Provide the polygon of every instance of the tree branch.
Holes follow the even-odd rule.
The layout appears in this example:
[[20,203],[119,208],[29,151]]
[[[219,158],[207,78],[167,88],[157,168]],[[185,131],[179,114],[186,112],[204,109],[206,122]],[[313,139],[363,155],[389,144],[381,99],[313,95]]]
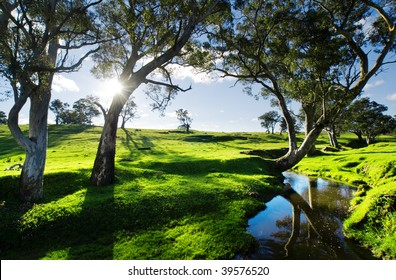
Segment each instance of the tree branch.
[[143,83],[150,84],[148,83],[161,86],[164,86],[173,90],[184,92],[186,92],[192,89],[192,87],[190,84],[189,88],[182,88],[177,85],[171,84],[173,83],[168,83],[156,81],[149,79],[146,78]]

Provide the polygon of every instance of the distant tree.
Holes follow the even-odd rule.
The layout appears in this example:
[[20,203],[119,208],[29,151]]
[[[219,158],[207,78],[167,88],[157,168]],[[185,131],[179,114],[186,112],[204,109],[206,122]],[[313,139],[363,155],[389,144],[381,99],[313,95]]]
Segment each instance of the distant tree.
[[55,121],[56,125],[60,124],[61,122],[62,114],[66,111],[69,106],[69,104],[68,103],[64,103],[60,100],[58,99],[54,99],[50,104],[49,108],[55,115]]
[[280,134],[282,135],[283,132],[287,132],[287,124],[284,118],[282,116],[280,123]]
[[261,126],[265,128],[269,134],[271,129],[271,133],[274,134],[274,131],[277,124],[278,123],[281,121],[281,116],[275,111],[270,111],[264,114],[257,118],[261,121]]
[[73,105],[74,112],[76,112],[77,120],[76,118],[77,124],[86,125],[92,125],[92,118],[99,116],[101,113],[97,108],[96,102],[97,103],[99,103],[99,98],[95,96],[90,95],[88,96],[80,99],[76,101]]
[[[293,113],[291,115],[292,121],[293,119],[294,129],[295,131],[299,131],[301,128],[301,123],[300,118]],[[281,117],[280,124],[280,134],[282,134],[284,132],[288,132],[288,125],[284,117]]]
[[364,98],[357,100],[348,108],[346,116],[348,116],[346,128],[350,131],[357,135],[360,141],[364,141],[363,137],[365,137],[365,140],[368,146],[373,142],[378,135],[392,132],[396,127],[396,123],[395,119],[391,116],[382,114],[389,109],[386,106],[370,100],[369,98]]
[[80,121],[81,119],[77,112],[73,110],[67,109],[65,109],[65,110],[61,112],[59,119],[60,119],[60,124],[81,124]]
[[5,112],[4,111],[0,111],[0,124],[7,124],[7,117]]
[[132,97],[130,97],[127,102],[124,106],[121,112],[120,116],[122,119],[121,128],[124,129],[125,129],[125,125],[128,121],[137,117],[137,106]]
[[192,119],[189,115],[188,111],[183,109],[178,109],[176,112],[177,119],[180,121],[181,125],[178,127],[183,128],[186,130],[186,133],[189,133],[190,131],[192,120]]
[[92,118],[99,116],[101,113],[97,108],[99,102],[99,98],[95,96],[90,95],[80,99],[73,103],[72,109],[69,109],[70,105],[68,103],[64,103],[60,100],[56,99],[52,101],[49,108],[55,114],[56,118],[56,124],[67,124],[92,125]]

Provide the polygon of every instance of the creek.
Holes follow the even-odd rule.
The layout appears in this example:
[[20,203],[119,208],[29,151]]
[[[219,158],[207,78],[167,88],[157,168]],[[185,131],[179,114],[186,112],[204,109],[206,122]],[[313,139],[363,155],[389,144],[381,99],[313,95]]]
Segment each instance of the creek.
[[268,202],[265,209],[249,220],[247,231],[259,241],[259,250],[248,258],[250,259],[323,259],[327,260],[338,259],[373,259],[373,254],[344,237],[342,221],[347,217],[350,201],[353,197],[353,188],[320,178],[312,178],[292,172],[283,172],[285,186],[290,183],[290,188],[286,188],[282,195],[278,195]]

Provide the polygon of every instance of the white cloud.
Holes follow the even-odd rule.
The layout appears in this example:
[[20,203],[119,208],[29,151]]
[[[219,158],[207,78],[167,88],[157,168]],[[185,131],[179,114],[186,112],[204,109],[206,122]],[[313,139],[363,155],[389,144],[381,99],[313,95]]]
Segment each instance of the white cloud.
[[[216,82],[221,82],[226,79],[221,78],[219,74],[214,72],[210,73],[209,73],[198,71],[193,67],[189,66],[173,65],[171,65],[167,67],[167,68],[171,75],[172,79],[176,80],[180,80],[191,79],[194,83],[201,84],[210,84]],[[155,79],[161,79],[162,75],[157,71],[150,76]]]
[[165,116],[173,118],[176,118],[177,117],[176,112],[167,112],[166,111]]
[[60,75],[55,75],[53,81],[52,86],[52,90],[57,93],[66,92],[64,91],[73,92],[79,92],[80,90],[76,83],[72,80]]
[[219,75],[215,73],[209,73],[196,71],[194,67],[189,66],[185,66],[173,65],[170,68],[172,72],[172,76],[173,78],[182,80],[188,78],[192,79],[194,83],[209,84],[215,82],[219,79]]
[[390,95],[389,96],[388,94],[387,99],[392,101],[396,101],[396,93]]
[[384,84],[385,81],[383,80],[376,80],[378,81],[373,81],[375,82],[371,83],[366,84],[366,85],[364,89],[366,90],[380,86],[383,84]]

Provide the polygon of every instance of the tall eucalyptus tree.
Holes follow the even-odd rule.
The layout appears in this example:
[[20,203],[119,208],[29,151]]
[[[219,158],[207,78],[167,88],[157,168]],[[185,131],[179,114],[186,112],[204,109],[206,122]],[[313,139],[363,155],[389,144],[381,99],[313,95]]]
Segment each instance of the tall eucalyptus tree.
[[227,12],[228,8],[227,0],[190,0],[186,1],[180,0],[109,0],[100,8],[101,22],[107,27],[105,35],[120,38],[102,45],[101,49],[94,57],[95,65],[92,73],[101,78],[116,77],[123,86],[121,93],[115,95],[105,117],[105,121],[91,176],[91,182],[95,185],[105,185],[113,183],[115,178],[115,162],[117,126],[121,110],[129,98],[141,84],[149,84],[147,93],[154,101],[153,108],[161,109],[172,99],[176,92],[189,90],[172,83],[172,74],[168,67],[171,63],[175,62],[176,58],[183,54],[188,43],[193,39],[200,36],[204,27],[220,17],[220,12]]
[[[95,18],[90,9],[101,2],[100,0],[69,0],[65,1],[53,0],[1,0],[0,5],[0,75],[8,80],[13,93],[14,104],[9,113],[8,123],[11,133],[20,146],[24,149],[26,156],[21,175],[19,196],[25,201],[35,201],[43,198],[43,177],[46,159],[47,139],[47,119],[49,104],[51,97],[51,87],[53,79],[55,73],[69,72],[74,71],[80,67],[84,59],[94,52],[93,47],[98,41],[99,32],[95,26]],[[29,104],[30,100],[29,126],[29,135],[25,135],[18,124],[19,114],[23,107]],[[75,51],[85,49],[77,55]]]
[[[329,0],[307,1],[260,0],[256,1],[237,1],[234,13],[234,24],[220,27],[209,36],[209,43],[202,46],[210,49],[205,54],[213,59],[211,68],[221,72],[226,76],[234,77],[245,83],[249,93],[253,85],[260,85],[262,89],[258,96],[275,96],[288,127],[289,147],[287,154],[277,159],[276,163],[280,170],[289,169],[301,160],[311,149],[322,130],[348,106],[362,91],[367,82],[387,64],[396,62],[391,54],[395,52],[395,2],[391,0],[383,1],[335,1]],[[292,116],[286,102],[289,98],[300,102],[306,116],[307,132],[302,144],[298,144]]]

